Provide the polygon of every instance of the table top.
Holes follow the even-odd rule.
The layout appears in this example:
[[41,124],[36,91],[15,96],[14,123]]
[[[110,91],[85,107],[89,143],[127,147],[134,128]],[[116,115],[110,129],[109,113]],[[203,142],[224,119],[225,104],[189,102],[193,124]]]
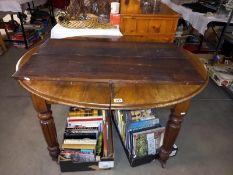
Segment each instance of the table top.
[[112,42],[101,40],[89,40],[84,39],[79,41],[73,40],[50,40],[40,48],[34,48],[24,55],[19,61],[17,67],[17,71],[13,76],[19,79],[20,84],[30,92],[44,98],[49,101],[74,106],[106,109],[111,107],[113,109],[132,109],[169,106],[191,98],[202,90],[206,85],[208,81],[208,76],[206,70],[200,61],[193,55],[177,48],[173,44],[142,43],[119,41]]
[[172,44],[166,43],[151,43],[123,42],[119,41],[111,42],[101,40],[85,41],[85,40],[77,42],[76,40],[68,39],[64,40],[54,39],[50,39],[40,47],[38,54],[33,55],[29,61],[13,75],[19,79],[42,80],[69,81],[79,81],[109,83],[146,83],[169,84],[200,84],[205,81],[192,65],[183,51],[183,50]]

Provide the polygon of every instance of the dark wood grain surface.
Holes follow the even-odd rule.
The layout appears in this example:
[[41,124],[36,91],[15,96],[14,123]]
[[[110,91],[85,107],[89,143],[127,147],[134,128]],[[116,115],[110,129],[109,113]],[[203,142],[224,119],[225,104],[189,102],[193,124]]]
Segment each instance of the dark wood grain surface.
[[181,49],[172,44],[164,43],[149,43],[127,42],[120,41],[110,42],[103,40],[82,41],[70,40],[60,40],[50,39],[40,47],[38,53],[32,56],[30,60],[19,69],[13,76],[19,79],[23,79],[27,78],[31,80],[51,80],[74,81],[103,82],[143,83],[147,82],[152,83],[167,84],[171,83],[176,84],[199,84],[204,82],[203,79]]

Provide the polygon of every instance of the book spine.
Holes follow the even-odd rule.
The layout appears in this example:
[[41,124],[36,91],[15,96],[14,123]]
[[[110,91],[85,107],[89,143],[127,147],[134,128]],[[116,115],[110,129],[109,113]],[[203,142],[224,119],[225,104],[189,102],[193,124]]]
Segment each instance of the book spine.
[[85,122],[68,122],[67,124],[67,128],[83,127],[99,127],[99,125],[103,122],[101,121],[91,121],[87,122],[83,121]]
[[94,150],[96,146],[96,144],[62,144],[62,148],[65,149],[93,149]]
[[133,122],[129,124],[127,129],[129,130],[127,131],[131,130],[142,129],[140,128],[144,129],[143,128],[151,127],[155,125],[159,124],[159,120],[158,118],[154,118],[154,119],[147,120],[143,120],[135,122]]
[[96,144],[97,140],[95,139],[83,138],[85,139],[64,139],[64,144]]
[[64,133],[64,139],[86,139],[84,138],[96,139],[97,138],[97,134],[93,133],[95,134],[86,133],[88,134],[85,133],[81,134],[68,134]]
[[84,117],[80,118],[78,117],[73,117],[71,118],[67,118],[67,122],[81,122],[96,121],[101,121],[104,119],[101,117]]
[[108,153],[107,144],[108,146],[107,139],[108,141],[107,125],[105,121],[103,124],[103,153],[104,157],[107,157]]

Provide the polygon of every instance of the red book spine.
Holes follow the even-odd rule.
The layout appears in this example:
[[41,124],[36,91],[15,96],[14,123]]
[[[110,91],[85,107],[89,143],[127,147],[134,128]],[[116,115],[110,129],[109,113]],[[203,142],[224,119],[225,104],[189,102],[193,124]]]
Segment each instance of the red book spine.
[[68,119],[68,122],[80,122],[84,121],[82,122],[89,121],[101,121],[104,119],[100,118],[92,118],[94,119],[90,118],[86,119],[85,118],[83,119]]

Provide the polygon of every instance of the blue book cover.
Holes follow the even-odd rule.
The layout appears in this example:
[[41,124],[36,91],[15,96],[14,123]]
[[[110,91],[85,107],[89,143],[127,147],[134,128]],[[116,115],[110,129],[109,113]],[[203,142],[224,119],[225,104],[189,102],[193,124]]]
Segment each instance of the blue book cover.
[[129,123],[127,127],[127,131],[129,132],[130,131],[141,129],[151,127],[155,125],[159,124],[159,118],[152,118],[154,119],[146,120],[141,120]]

